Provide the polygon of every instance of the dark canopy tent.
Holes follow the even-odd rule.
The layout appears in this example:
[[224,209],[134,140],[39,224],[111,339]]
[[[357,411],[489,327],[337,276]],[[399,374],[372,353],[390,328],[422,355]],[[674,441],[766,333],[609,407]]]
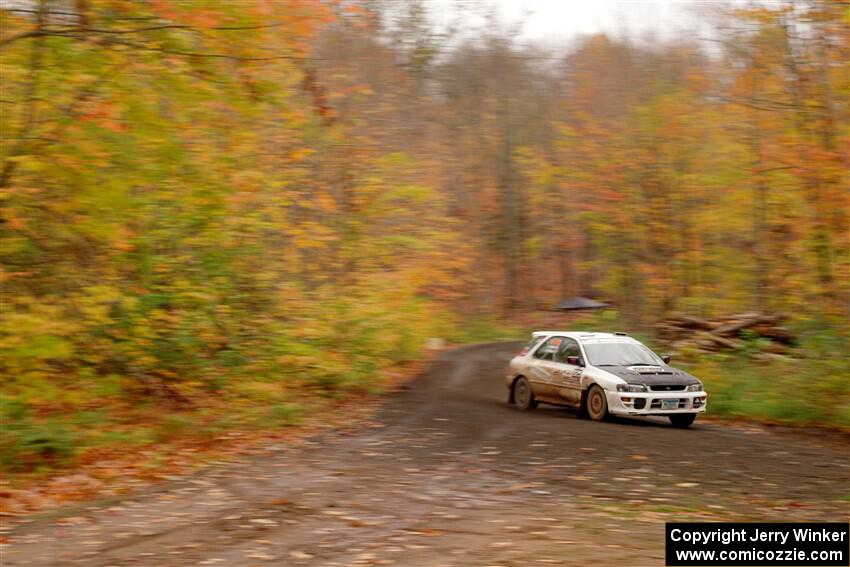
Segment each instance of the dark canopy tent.
[[555,308],[559,310],[574,310],[597,309],[608,307],[608,304],[596,301],[592,299],[581,297],[573,297],[561,301]]

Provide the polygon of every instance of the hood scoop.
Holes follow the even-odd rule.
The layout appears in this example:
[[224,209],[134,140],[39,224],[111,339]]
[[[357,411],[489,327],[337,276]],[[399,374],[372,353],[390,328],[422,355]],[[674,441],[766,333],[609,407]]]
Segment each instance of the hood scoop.
[[631,371],[641,375],[669,375],[673,372],[668,371],[663,368],[659,366],[632,366],[628,368]]

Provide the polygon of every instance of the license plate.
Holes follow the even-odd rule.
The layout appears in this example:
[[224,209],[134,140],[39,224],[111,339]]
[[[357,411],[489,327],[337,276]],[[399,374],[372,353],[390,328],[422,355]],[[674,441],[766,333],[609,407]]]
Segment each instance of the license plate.
[[661,409],[677,409],[679,404],[679,399],[662,399],[661,402]]

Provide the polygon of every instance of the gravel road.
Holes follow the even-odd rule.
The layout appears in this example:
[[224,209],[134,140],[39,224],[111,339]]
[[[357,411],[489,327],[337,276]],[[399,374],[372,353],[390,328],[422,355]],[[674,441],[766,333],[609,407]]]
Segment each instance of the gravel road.
[[847,521],[850,516],[850,453],[844,436],[825,433],[805,433],[754,426],[729,426],[698,420],[690,430],[677,430],[661,419],[589,422],[571,411],[543,406],[526,414],[506,405],[502,374],[517,345],[502,343],[467,347],[443,353],[422,376],[391,397],[374,418],[351,431],[328,433],[295,447],[270,447],[268,452],[152,487],[122,499],[76,506],[11,527],[2,546],[2,565],[168,566],[197,565],[245,566],[254,565],[335,566],[361,565],[448,566],[620,565],[663,566],[664,521],[789,520]]

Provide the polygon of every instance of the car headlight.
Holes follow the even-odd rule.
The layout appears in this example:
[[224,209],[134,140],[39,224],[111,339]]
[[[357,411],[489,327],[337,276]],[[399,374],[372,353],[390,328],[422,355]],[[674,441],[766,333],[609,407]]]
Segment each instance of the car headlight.
[[648,390],[647,386],[643,384],[617,384],[617,391],[622,392],[647,392]]
[[703,390],[703,385],[702,383],[698,383],[696,384],[692,384],[688,386],[687,385],[686,391],[690,392],[701,391]]

